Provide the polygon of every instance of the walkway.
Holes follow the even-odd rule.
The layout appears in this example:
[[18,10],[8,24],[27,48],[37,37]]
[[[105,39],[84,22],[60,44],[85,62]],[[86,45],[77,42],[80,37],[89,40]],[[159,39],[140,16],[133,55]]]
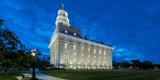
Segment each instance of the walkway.
[[36,76],[38,79],[47,80],[68,80],[66,79],[58,78],[46,75],[39,72],[37,73],[36,71]]
[[[66,79],[58,78],[51,76],[46,75],[41,73],[41,72],[38,71],[40,70],[36,70],[36,78],[43,80],[68,80]],[[22,76],[17,76],[15,77],[19,80],[22,80]],[[27,73],[32,75],[32,69],[30,72]]]

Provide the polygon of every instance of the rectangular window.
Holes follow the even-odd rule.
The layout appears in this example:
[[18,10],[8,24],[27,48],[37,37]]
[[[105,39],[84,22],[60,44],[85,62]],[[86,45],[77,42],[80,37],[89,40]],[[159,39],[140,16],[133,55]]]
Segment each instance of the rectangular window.
[[74,36],[76,36],[76,33],[74,33]]
[[99,65],[101,65],[101,61],[99,61]]
[[96,49],[94,49],[94,54],[96,54]]
[[106,57],[103,58],[106,59]]
[[106,64],[106,62],[104,62],[104,67]]
[[65,63],[66,65],[68,61],[66,60],[68,59],[65,59]]
[[81,64],[83,64],[83,60],[81,60]]
[[88,59],[90,56],[91,55],[88,55]]
[[96,58],[96,56],[93,57]]
[[104,55],[106,55],[106,52],[104,50]]
[[84,48],[82,47],[81,47],[81,48],[82,53]]
[[96,65],[96,61],[94,61],[94,65]]
[[88,48],[88,53],[90,53],[90,48]]
[[74,45],[73,48],[73,50],[76,50],[76,45]]
[[76,53],[72,54],[75,56],[76,56]]
[[75,60],[74,58],[73,63],[76,64],[76,59]]
[[66,50],[67,48],[67,44],[66,42],[64,46],[65,48]]
[[98,58],[101,59],[101,57]]
[[88,64],[90,64],[90,60],[88,60]]
[[101,55],[101,51],[99,51],[99,55]]
[[83,57],[83,53],[81,56]]
[[69,54],[67,53],[66,51],[65,55]]
[[68,33],[67,29],[66,31],[65,29],[65,33]]

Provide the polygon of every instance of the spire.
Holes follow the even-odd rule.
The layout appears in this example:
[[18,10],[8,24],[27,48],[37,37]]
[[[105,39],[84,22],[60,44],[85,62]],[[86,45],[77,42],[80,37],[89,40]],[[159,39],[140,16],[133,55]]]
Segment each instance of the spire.
[[64,4],[62,2],[62,10],[64,10]]
[[69,27],[70,27],[68,16],[68,14],[64,9],[64,4],[62,2],[62,9],[58,10],[58,15],[56,19],[56,23],[55,21],[56,27],[59,23],[62,24],[63,24]]

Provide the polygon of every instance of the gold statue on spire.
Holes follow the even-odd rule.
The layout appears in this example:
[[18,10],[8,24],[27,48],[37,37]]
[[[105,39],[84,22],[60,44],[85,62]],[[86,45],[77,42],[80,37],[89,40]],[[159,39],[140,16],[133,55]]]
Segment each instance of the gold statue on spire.
[[64,10],[64,4],[62,2],[62,10]]

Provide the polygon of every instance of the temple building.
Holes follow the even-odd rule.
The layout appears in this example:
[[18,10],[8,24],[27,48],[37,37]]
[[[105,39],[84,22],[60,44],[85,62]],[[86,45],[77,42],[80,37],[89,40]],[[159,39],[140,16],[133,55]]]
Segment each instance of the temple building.
[[63,67],[67,69],[112,69],[112,53],[113,47],[105,44],[103,42],[99,43],[92,40],[88,40],[86,37],[84,38],[81,37],[81,30],[70,26],[68,17],[68,13],[63,9],[63,7],[62,5],[62,9],[59,10],[58,13],[55,24],[56,24],[56,28],[50,40],[49,49],[50,47],[50,64],[55,64],[53,65],[59,68],[59,67]]

